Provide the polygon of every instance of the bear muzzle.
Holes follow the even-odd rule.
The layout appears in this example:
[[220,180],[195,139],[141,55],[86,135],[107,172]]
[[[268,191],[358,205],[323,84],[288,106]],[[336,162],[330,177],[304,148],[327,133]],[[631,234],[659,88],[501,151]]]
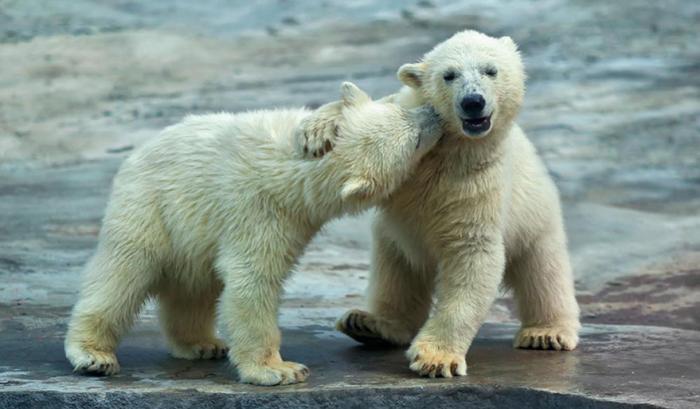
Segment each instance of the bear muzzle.
[[471,137],[480,137],[487,133],[491,127],[491,115],[489,114],[488,116],[484,116],[475,118],[461,118],[462,124],[462,129],[465,135]]

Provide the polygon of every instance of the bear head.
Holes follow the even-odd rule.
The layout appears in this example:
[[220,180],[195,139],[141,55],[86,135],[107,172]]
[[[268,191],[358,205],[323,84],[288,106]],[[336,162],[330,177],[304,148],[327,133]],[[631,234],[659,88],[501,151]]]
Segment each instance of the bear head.
[[525,89],[525,74],[521,58],[516,45],[510,37],[495,38],[475,31],[464,31],[454,35],[428,52],[420,62],[402,65],[398,72],[399,81],[418,92],[418,99],[433,105],[444,121],[448,133],[462,135],[469,138],[482,138],[510,127],[522,103]]
[[438,116],[433,108],[429,106],[407,109],[394,103],[373,101],[367,94],[350,82],[346,82],[341,86],[342,102],[342,112],[336,123],[337,127],[337,139],[332,152],[333,160],[342,172],[344,181],[340,194],[343,201],[372,201],[385,198],[406,179],[419,161],[436,143],[441,137],[442,127]]

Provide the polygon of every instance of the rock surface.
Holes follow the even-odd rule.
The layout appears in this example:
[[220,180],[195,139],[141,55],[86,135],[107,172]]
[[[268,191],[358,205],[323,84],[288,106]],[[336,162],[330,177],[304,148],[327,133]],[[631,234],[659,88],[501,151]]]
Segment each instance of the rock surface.
[[409,371],[402,351],[398,349],[374,349],[363,347],[329,330],[327,325],[303,327],[285,330],[282,354],[289,359],[307,364],[313,373],[308,383],[282,387],[259,387],[234,383],[228,364],[222,361],[189,361],[170,358],[153,326],[140,324],[119,349],[123,373],[113,378],[80,377],[71,374],[62,354],[61,326],[33,329],[11,329],[0,341],[0,348],[14,351],[6,360],[12,370],[0,374],[0,407],[54,408],[69,402],[76,407],[146,407],[156,403],[162,407],[188,407],[211,408],[234,404],[238,407],[354,407],[397,407],[416,408],[436,405],[449,408],[572,407],[592,408],[643,407],[692,408],[697,402],[697,381],[700,369],[692,363],[700,336],[697,332],[645,326],[590,325],[585,328],[581,348],[569,353],[517,350],[510,347],[517,325],[488,324],[483,327],[468,356],[469,373],[467,377],[447,380],[417,378]]
[[[621,407],[629,404],[679,408],[700,406],[699,341],[700,334],[700,44],[697,40],[700,3],[692,1],[626,2],[568,0],[479,2],[468,0],[361,2],[326,1],[311,10],[302,2],[277,1],[245,2],[235,5],[217,0],[128,2],[122,1],[0,1],[0,407],[53,407],[63,403],[80,407],[134,407],[140,405],[221,407],[231,402],[272,407],[430,405],[469,407]],[[360,306],[368,272],[369,215],[336,221],[309,248],[288,286],[280,318],[285,331],[284,355],[310,365],[313,374],[309,384],[275,389],[238,385],[224,363],[180,361],[167,357],[150,304],[118,353],[124,372],[112,380],[73,376],[62,352],[61,340],[70,307],[75,301],[80,269],[94,247],[111,179],[123,157],[160,129],[189,113],[296,105],[315,106],[337,98],[340,81],[353,80],[376,97],[396,91],[395,71],[400,64],[411,61],[454,32],[466,28],[512,37],[520,44],[529,72],[528,92],[520,123],[540,150],[561,190],[585,328],[580,350],[564,354],[510,350],[509,342],[516,325],[509,296],[500,298],[468,357],[470,376],[452,381],[419,380],[408,372],[400,351],[364,350],[331,330],[333,320],[348,308]]]

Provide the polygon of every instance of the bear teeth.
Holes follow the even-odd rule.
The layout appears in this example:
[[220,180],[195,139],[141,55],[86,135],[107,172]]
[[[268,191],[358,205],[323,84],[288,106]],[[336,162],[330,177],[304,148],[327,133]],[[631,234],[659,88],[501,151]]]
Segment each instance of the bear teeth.
[[474,125],[480,125],[485,123],[488,119],[488,117],[480,117],[482,118],[468,119],[466,120],[469,124]]

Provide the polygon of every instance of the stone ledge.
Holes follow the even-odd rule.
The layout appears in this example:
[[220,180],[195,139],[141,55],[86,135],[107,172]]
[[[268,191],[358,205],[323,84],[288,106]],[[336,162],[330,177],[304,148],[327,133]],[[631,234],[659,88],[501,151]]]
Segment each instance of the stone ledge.
[[[14,351],[0,369],[0,408],[73,408],[196,407],[200,408],[237,407],[295,408],[318,407],[368,408],[373,407],[548,408],[620,408],[629,407],[696,408],[700,394],[700,370],[695,353],[700,337],[698,332],[655,327],[590,325],[584,329],[580,348],[571,352],[513,350],[509,344],[517,326],[506,324],[485,324],[468,356],[469,376],[447,380],[417,378],[409,371],[401,349],[373,349],[360,346],[323,326],[311,326],[284,331],[283,357],[308,364],[313,372],[308,383],[281,387],[260,387],[236,384],[234,372],[225,361],[181,361],[168,356],[161,338],[153,324],[141,323],[127,338],[118,352],[123,371],[112,379],[73,375],[63,356],[61,343],[62,325],[57,325],[53,334],[46,329],[9,331],[0,342],[3,351]],[[43,335],[40,349],[32,341]]]
[[110,392],[99,394],[47,392],[14,392],[0,393],[0,407],[15,408],[52,409],[65,407],[102,409],[125,408],[195,408],[202,409],[232,407],[241,408],[299,408],[423,408],[428,407],[468,409],[475,408],[563,408],[592,409],[658,408],[665,407],[651,404],[626,403],[592,399],[588,397],[519,388],[444,385],[446,386],[396,388],[379,387],[373,388],[324,391],[307,390],[296,393],[209,393],[197,391],[183,391],[144,393]]

